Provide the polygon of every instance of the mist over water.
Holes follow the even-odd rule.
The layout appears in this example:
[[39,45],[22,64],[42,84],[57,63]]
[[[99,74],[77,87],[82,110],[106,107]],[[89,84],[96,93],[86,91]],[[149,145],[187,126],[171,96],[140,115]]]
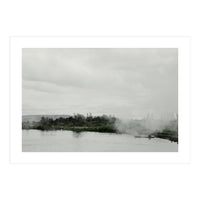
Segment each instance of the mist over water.
[[[24,152],[34,151],[37,152],[61,152],[125,152],[168,152],[172,151],[176,152],[178,149],[178,139],[173,139],[174,134],[177,133],[178,123],[178,119],[154,119],[150,118],[140,119],[120,119],[113,116],[108,116],[96,117],[89,114],[86,118],[82,115],[76,115],[69,118],[59,118],[54,121],[64,121],[66,126],[69,119],[74,119],[77,127],[79,125],[83,129],[65,130],[61,126],[57,129],[48,129],[52,126],[49,123],[47,129],[36,130],[38,129],[23,129],[22,134],[22,148]],[[103,123],[105,126],[103,132],[87,131],[82,126],[87,126],[96,130],[100,130],[97,128],[102,128]],[[53,120],[48,121],[48,118],[44,118],[40,121],[40,125],[46,122],[53,122]],[[90,125],[98,120],[99,125],[95,129]],[[158,133],[163,131],[165,134],[160,137],[156,137],[154,133]],[[168,133],[174,130],[175,133],[171,134],[172,139],[170,139]],[[85,122],[83,125],[77,123]],[[109,130],[113,130],[110,133]]]
[[147,135],[151,134],[155,132],[161,132],[165,129],[169,129],[169,130],[173,131],[177,130],[178,126],[178,121],[175,119],[142,119],[138,120],[128,119],[117,119],[115,125],[117,129],[119,132],[126,133],[132,135]]

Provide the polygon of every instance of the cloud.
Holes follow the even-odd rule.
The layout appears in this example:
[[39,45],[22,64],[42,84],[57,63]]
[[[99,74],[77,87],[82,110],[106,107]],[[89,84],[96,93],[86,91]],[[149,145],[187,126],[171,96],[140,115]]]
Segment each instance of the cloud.
[[[177,112],[178,106],[178,49],[36,49],[27,49],[23,49],[22,60],[23,94],[23,114],[30,114],[32,113],[45,114],[69,112],[68,114],[76,112],[86,113],[89,112],[100,114],[106,113],[116,115],[120,117],[140,115],[145,115],[150,112],[154,113]],[[27,109],[27,107],[32,107],[32,109]]]

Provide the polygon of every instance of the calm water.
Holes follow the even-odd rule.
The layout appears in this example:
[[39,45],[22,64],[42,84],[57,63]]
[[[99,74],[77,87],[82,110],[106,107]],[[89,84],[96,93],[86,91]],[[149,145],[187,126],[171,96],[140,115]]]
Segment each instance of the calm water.
[[122,134],[121,135],[105,133],[89,132],[75,133],[71,131],[50,131],[28,130],[22,130],[22,151],[25,152],[178,152],[178,144],[167,140],[155,138],[150,140],[146,138],[136,138],[132,135]]

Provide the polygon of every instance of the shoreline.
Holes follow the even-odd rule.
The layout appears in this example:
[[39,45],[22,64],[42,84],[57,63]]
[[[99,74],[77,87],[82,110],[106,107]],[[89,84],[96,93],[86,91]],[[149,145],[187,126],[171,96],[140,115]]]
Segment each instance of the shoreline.
[[[21,130],[32,130],[49,131],[72,131],[76,133],[87,132],[108,133],[106,134],[126,134],[128,133],[124,133],[113,130],[107,131],[109,130],[100,129],[100,127],[93,128],[87,127],[69,127],[69,128],[45,129],[39,129],[35,128],[25,129],[24,128]],[[169,140],[169,141],[178,143],[178,133],[177,135],[173,133],[174,134],[170,134],[165,132],[159,132],[157,133],[152,133],[148,135],[134,135],[134,137],[138,139],[143,138],[151,139],[156,138],[164,139]]]

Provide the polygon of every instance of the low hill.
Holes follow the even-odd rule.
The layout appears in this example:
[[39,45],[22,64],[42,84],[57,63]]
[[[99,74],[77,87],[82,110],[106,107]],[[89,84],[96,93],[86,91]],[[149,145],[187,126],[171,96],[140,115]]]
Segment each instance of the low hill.
[[42,117],[44,117],[49,118],[54,120],[62,117],[63,118],[67,118],[71,116],[67,115],[23,115],[22,118],[22,122],[34,122],[32,121],[38,122],[40,121]]

